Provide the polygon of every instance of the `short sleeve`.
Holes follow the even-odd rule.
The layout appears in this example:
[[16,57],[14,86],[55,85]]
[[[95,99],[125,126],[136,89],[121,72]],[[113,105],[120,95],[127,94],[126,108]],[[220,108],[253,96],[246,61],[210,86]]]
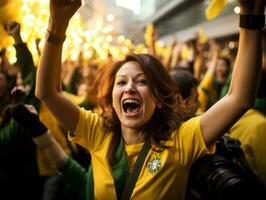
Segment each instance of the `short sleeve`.
[[88,111],[82,108],[79,108],[79,120],[75,131],[74,132],[74,136],[69,134],[68,135],[69,140],[77,143],[89,150],[90,152],[96,149],[97,146],[98,148],[103,139],[104,138],[102,128],[102,120],[98,114],[91,111]]
[[193,118],[185,122],[180,126],[178,134],[178,143],[184,154],[184,157],[187,162],[193,162],[202,156],[206,154],[213,154],[215,151],[215,145],[213,145],[208,149],[204,141],[201,130],[200,125],[200,120],[201,116]]

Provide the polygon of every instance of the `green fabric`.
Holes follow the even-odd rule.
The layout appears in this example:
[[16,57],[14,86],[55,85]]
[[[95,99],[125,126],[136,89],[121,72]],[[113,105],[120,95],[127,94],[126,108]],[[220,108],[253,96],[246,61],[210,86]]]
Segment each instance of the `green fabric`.
[[[255,102],[253,106],[253,108],[261,112],[265,115],[266,115],[266,104],[265,100],[258,98],[257,99],[256,97]],[[226,95],[229,89],[232,76],[232,71],[229,75],[227,80],[222,89],[220,98],[221,98]]]
[[266,101],[263,99],[257,98],[255,99],[255,103],[253,107],[253,108],[261,112],[265,115],[266,115]]
[[214,87],[217,92],[217,96],[218,94],[217,99],[218,100],[221,95],[223,87],[224,84],[216,80],[214,82]]
[[227,93],[229,89],[232,76],[232,71],[231,71],[228,76],[226,81],[221,90],[220,94],[220,98],[224,97]]
[[83,108],[87,110],[93,110],[94,109],[96,105],[93,104],[86,99],[80,103],[79,106],[79,107]]
[[26,98],[25,97],[24,103],[32,105],[38,110],[39,110],[40,104],[39,100],[36,98],[34,92],[36,91],[35,90],[36,68],[35,68],[33,60],[31,53],[28,48],[26,44],[27,43],[21,43],[14,45],[16,52],[17,62],[19,70],[22,74],[23,84],[26,85],[30,85],[31,87],[30,91]]
[[79,163],[70,157],[68,157],[64,164],[59,169],[59,170],[67,185],[69,192],[69,196],[72,197],[77,200],[87,200],[92,199],[87,195],[89,195],[91,191],[87,193],[87,186],[90,186],[90,181],[88,181],[88,179],[90,180],[92,176],[89,171],[87,173],[86,171]]
[[92,166],[90,163],[88,170],[88,183],[85,191],[86,193],[86,200],[93,200],[94,198],[94,186],[93,175]]
[[16,54],[18,66],[19,69],[22,74],[23,81],[34,69],[35,69],[33,59],[31,53],[27,47],[26,43],[21,43],[14,45],[14,46],[16,50]]
[[121,136],[120,141],[118,147],[116,148],[115,157],[115,162],[112,166],[112,173],[115,185],[117,199],[120,199],[121,195],[122,195],[123,189],[129,175],[129,169],[126,156],[124,142],[123,138]]
[[[69,156],[64,165],[59,168],[60,172],[66,181],[73,194],[73,198],[77,200],[90,200],[94,199],[94,187],[93,174],[92,165],[90,164],[87,171],[78,163]],[[115,150],[115,158],[116,162],[112,166],[112,171],[117,197],[119,200],[123,192],[123,188],[129,175],[129,170],[125,150],[123,138],[121,137],[119,144]]]
[[19,177],[33,177],[38,175],[37,169],[35,145],[29,135],[27,131],[20,126],[18,124],[14,119],[10,119],[6,124],[1,124],[0,129],[0,172],[8,174],[14,176],[19,179]]

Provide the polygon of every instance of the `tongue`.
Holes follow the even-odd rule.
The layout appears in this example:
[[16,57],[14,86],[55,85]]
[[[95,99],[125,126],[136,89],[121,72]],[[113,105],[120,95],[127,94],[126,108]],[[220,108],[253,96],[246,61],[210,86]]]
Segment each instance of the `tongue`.
[[138,112],[139,108],[140,107],[135,107],[137,108],[127,108],[127,114],[134,114]]

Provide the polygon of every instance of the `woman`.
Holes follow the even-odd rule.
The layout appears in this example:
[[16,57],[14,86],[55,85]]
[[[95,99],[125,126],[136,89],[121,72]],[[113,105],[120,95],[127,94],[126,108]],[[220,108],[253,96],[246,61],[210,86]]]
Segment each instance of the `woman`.
[[[130,55],[123,61],[119,62],[103,76],[104,83],[100,92],[100,104],[103,110],[101,115],[80,109],[65,98],[60,91],[60,73],[62,46],[69,20],[81,5],[81,0],[70,1],[64,0],[54,1],[50,0],[50,15],[47,39],[42,53],[37,76],[36,96],[41,99],[62,124],[71,132],[70,138],[88,149],[91,153],[94,183],[94,193],[95,199],[115,199],[120,197],[122,190],[113,174],[114,163],[117,163],[116,153],[117,144],[122,141],[127,162],[123,169],[131,170],[144,143],[151,142],[152,146],[148,153],[130,199],[184,199],[188,174],[191,165],[196,159],[209,152],[213,152],[213,146],[216,141],[253,103],[261,67],[261,30],[264,25],[260,24],[252,30],[245,28],[240,28],[240,42],[230,90],[226,96],[200,117],[190,119],[184,123],[180,124],[176,104],[176,93],[174,85],[163,66],[154,57],[147,55]],[[264,15],[265,0],[248,1],[244,0],[239,0],[242,14]],[[242,23],[242,27],[250,28],[250,24]]]

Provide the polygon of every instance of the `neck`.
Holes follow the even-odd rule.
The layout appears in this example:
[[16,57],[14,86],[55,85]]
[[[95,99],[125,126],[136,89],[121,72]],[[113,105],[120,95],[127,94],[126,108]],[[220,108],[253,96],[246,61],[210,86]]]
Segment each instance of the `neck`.
[[145,140],[144,136],[141,130],[139,130],[122,127],[121,129],[123,138],[124,138],[125,143],[129,145],[134,144],[136,144],[143,143]]

